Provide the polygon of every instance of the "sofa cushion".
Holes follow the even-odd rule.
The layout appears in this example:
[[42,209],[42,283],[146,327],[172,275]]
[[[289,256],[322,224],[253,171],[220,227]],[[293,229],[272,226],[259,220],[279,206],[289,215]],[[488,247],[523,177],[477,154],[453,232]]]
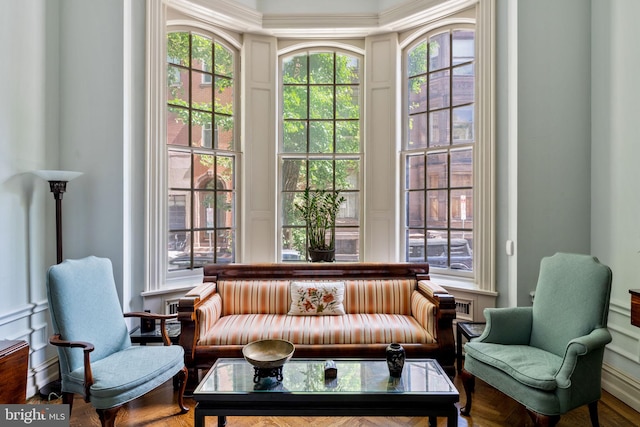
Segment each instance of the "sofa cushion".
[[434,337],[421,327],[417,320],[410,316],[391,314],[371,314],[359,313],[340,316],[294,316],[271,314],[251,314],[224,316],[201,338],[200,345],[243,345],[256,340],[270,338],[285,339],[295,344],[363,344],[396,342],[401,343],[435,343]]
[[291,315],[345,315],[343,303],[344,293],[344,282],[301,282],[293,281],[290,286],[291,294],[291,305],[288,314]]

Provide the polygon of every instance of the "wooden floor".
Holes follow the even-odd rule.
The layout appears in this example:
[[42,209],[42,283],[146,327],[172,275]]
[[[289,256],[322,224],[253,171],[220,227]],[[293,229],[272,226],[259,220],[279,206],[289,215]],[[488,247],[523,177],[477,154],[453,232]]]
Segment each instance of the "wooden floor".
[[[117,415],[116,427],[193,427],[193,407],[195,403],[192,399],[185,399],[191,410],[186,414],[178,415],[177,399],[170,380],[154,391],[124,406]],[[396,427],[427,426],[429,422],[425,418],[406,417],[229,417],[227,427],[236,427]],[[524,427],[533,425],[524,408],[513,400],[477,379],[471,418],[459,416],[458,427],[478,426],[482,427],[513,426]],[[600,423],[602,427],[621,427],[640,426],[640,414],[605,391],[599,405]],[[70,427],[100,426],[97,414],[92,407],[76,396],[71,416]],[[558,427],[590,426],[587,406],[572,411],[561,418]],[[466,400],[463,388],[458,375],[453,382],[460,391],[460,407]],[[206,427],[217,427],[217,420],[211,417],[206,419]],[[446,426],[446,419],[438,419],[438,427]],[[37,399],[30,399],[30,403],[43,403]]]

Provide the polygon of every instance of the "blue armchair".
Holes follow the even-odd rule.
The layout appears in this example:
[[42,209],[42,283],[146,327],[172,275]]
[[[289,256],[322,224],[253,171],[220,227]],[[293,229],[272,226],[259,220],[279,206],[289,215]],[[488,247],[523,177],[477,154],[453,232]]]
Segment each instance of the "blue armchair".
[[92,256],[77,260],[67,260],[60,264],[50,267],[47,278],[47,292],[54,333],[49,342],[58,347],[62,384],[63,402],[72,405],[75,392],[80,394],[95,407],[103,426],[113,426],[118,411],[122,405],[152,390],[178,374],[178,403],[181,414],[188,410],[183,401],[187,372],[184,363],[184,352],[181,346],[171,345],[165,330],[164,346],[132,346],[124,316],[154,317],[160,319],[163,332],[165,321],[171,315],[151,315],[147,313],[128,313],[123,315],[117,294],[110,260]]
[[461,411],[463,415],[470,415],[475,376],[524,405],[536,425],[556,425],[561,415],[587,403],[593,427],[598,427],[597,403],[601,396],[601,375],[604,347],[612,340],[607,325],[612,276],[611,270],[592,256],[561,253],[542,259],[533,307],[491,308],[484,311],[487,324],[483,335],[465,344],[465,361],[462,378],[467,400]]

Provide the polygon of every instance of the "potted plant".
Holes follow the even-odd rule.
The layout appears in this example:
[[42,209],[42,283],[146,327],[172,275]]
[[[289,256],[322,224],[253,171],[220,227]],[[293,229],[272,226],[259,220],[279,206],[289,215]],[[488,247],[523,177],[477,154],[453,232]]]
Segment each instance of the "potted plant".
[[331,262],[335,260],[335,227],[336,219],[340,206],[346,199],[340,195],[340,191],[312,190],[306,188],[302,196],[301,202],[293,204],[305,222],[307,230],[307,250],[309,259],[313,262],[324,261]]

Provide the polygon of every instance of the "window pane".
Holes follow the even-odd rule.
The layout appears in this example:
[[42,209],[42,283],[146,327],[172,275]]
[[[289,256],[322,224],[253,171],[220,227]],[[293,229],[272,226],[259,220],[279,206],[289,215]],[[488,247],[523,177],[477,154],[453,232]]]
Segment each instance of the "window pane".
[[427,156],[427,187],[430,189],[440,189],[447,188],[448,182],[448,164],[447,162],[448,158],[447,153],[429,153]]
[[283,192],[282,195],[282,222],[284,226],[304,226],[304,221],[301,216],[299,212],[295,207],[296,204],[302,204],[303,202],[302,197],[300,192]]
[[429,91],[429,108],[430,110],[449,107],[450,93],[450,73],[448,69],[430,74]]
[[215,72],[217,75],[224,76],[230,78],[234,78],[234,57],[232,52],[228,49],[219,43],[215,43]]
[[215,217],[216,201],[216,191],[195,191],[194,194],[195,200],[194,211],[195,228],[206,229],[212,229],[216,227]]
[[233,230],[218,230],[216,233],[216,263],[231,263],[236,262],[235,251],[235,234]]
[[309,55],[310,81],[311,84],[334,84],[334,57],[333,53],[314,53]]
[[212,70],[212,43],[211,39],[198,35],[192,35],[192,67],[195,69],[211,72]]
[[189,136],[187,123],[189,122],[189,113],[188,109],[169,106],[167,109],[167,145],[188,146],[189,144]]
[[408,156],[406,159],[406,181],[405,185],[407,189],[425,189],[425,172],[424,155],[416,155],[414,156]]
[[336,224],[339,226],[358,226],[360,221],[360,200],[359,193],[351,192],[344,192],[339,195],[344,196],[345,200],[341,205],[336,220]]
[[234,113],[233,102],[233,85],[232,80],[225,78],[220,77],[216,77],[215,82],[215,112],[220,113],[231,115]]
[[215,175],[215,171],[214,166],[215,156],[207,154],[194,154],[194,164],[193,168],[194,174],[193,180],[195,188],[205,188],[206,184],[211,180],[211,177]]
[[198,111],[192,111],[192,130],[191,134],[192,138],[192,146],[197,147],[203,147],[212,148],[212,114]]
[[473,240],[471,232],[451,232],[450,257],[450,269],[463,270],[469,271],[473,270]]
[[217,178],[216,183],[216,189],[221,190],[235,190],[235,164],[234,162],[235,158],[230,156],[217,156],[216,161],[217,162],[216,169]]
[[408,149],[425,148],[427,145],[427,114],[418,114],[409,117],[408,130]]
[[169,188],[178,188],[187,189],[191,187],[191,155],[187,152],[169,150],[168,157],[168,182]]
[[411,191],[407,193],[406,211],[407,213],[407,225],[410,227],[425,227],[424,206],[424,191]]
[[309,153],[333,153],[333,142],[334,138],[333,127],[333,122],[327,121],[320,122],[316,121],[309,122]]
[[453,143],[462,143],[473,142],[474,138],[474,128],[473,117],[474,109],[472,105],[468,106],[460,107],[452,109],[453,123],[453,127],[452,131],[453,135]]
[[469,189],[465,190],[451,190],[451,228],[464,228],[469,229],[473,228],[473,194],[472,190]]
[[410,77],[426,73],[427,69],[427,46],[428,46],[426,42],[421,42],[408,52],[407,76]]
[[336,68],[336,84],[356,84],[360,82],[360,62],[358,58],[349,55],[337,54],[336,59],[337,63]]
[[307,173],[306,168],[306,160],[296,159],[285,159],[282,163],[281,173],[282,181],[282,190],[286,192],[291,191],[301,191],[305,189],[307,185],[306,182]]
[[358,229],[350,228],[344,228],[336,227],[335,242],[335,249],[336,251],[335,256],[337,262],[354,262],[359,260],[359,253],[360,239]]
[[[212,95],[210,75],[209,75],[194,71],[192,74],[193,78],[191,82],[192,84],[191,91],[192,103],[192,107],[201,110],[208,111],[212,111]],[[209,78],[209,84],[203,84],[205,77]]]
[[453,37],[452,55],[453,66],[461,63],[472,61],[475,56],[475,43],[474,38],[475,36],[474,31],[462,30],[453,31],[452,39]]
[[235,141],[234,132],[235,122],[233,116],[228,116],[216,114],[215,116],[215,124],[212,137],[213,143],[213,147],[223,150],[234,150],[235,147],[234,142]]
[[309,160],[309,186],[311,189],[328,190],[333,190],[333,162],[329,160]]
[[288,57],[283,60],[283,84],[307,84],[307,54],[301,54]]
[[311,86],[309,89],[310,93],[309,104],[309,118],[314,119],[332,119],[334,116],[334,95],[333,86]]
[[168,66],[167,83],[167,99],[170,104],[185,106],[189,104],[189,95],[188,91],[190,82],[188,70],[173,66]]
[[[169,231],[183,231],[189,229],[191,226],[191,199],[190,192],[186,191],[179,191],[171,190],[168,195],[169,221]],[[181,248],[185,246],[185,241],[179,242],[169,240],[169,245],[172,245],[177,248]],[[182,233],[182,238],[186,238],[185,233]]]
[[234,193],[230,191],[219,191],[216,196],[215,225],[218,228],[231,228],[235,226],[235,219],[233,214],[235,205],[234,200]]
[[337,188],[341,190],[356,190],[360,189],[360,162],[356,159],[335,160],[335,176]]
[[167,34],[167,62],[188,67],[189,65],[189,33],[181,32],[171,32]]
[[458,67],[453,69],[453,77],[452,104],[457,105],[474,102],[474,80],[475,82],[474,67],[473,63]]
[[282,230],[281,242],[282,240],[281,261],[286,262],[302,261],[306,260],[305,252],[306,232],[305,228],[296,228],[284,227]]
[[409,110],[408,108],[409,114],[413,114],[427,111],[426,93],[427,81],[426,76],[422,76],[418,77],[412,78],[408,80],[408,95],[409,99],[408,104]]
[[445,190],[431,190],[427,192],[427,204],[426,208],[427,212],[427,227],[432,228],[448,228],[448,192]]
[[283,152],[288,153],[302,153],[307,151],[307,122],[285,120],[283,124]]
[[406,238],[407,240],[406,247],[408,248],[407,252],[406,261],[411,262],[426,262],[425,243],[425,239],[424,235],[421,230],[408,230]]
[[450,47],[450,36],[448,32],[446,32],[430,37],[429,42],[429,71],[431,71],[449,67]]
[[358,119],[360,114],[359,87],[355,86],[338,86],[336,89],[336,118],[341,119]]
[[471,148],[463,150],[456,150],[451,152],[451,175],[450,179],[452,188],[469,187],[473,187],[473,168],[472,164],[473,158],[473,152]]
[[429,114],[429,147],[445,146],[449,145],[449,130],[450,126],[449,115],[449,109],[434,112]]
[[356,153],[360,152],[360,140],[359,136],[360,132],[360,122],[356,119],[351,121],[336,121],[336,136],[335,134],[336,142],[336,153]]
[[285,86],[283,89],[283,117],[286,119],[306,119],[308,114],[307,109],[307,87],[303,86]]

